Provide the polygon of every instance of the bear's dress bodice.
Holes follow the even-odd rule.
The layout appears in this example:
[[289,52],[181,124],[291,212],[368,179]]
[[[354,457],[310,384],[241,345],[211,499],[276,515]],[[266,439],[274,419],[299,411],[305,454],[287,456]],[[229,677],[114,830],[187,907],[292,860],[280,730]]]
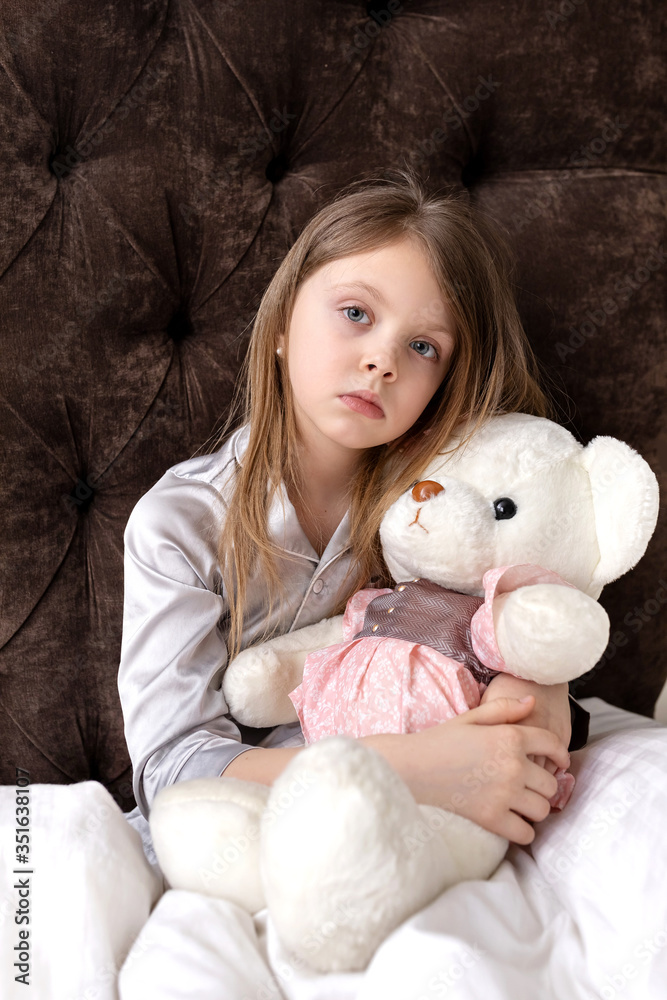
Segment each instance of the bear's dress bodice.
[[[484,598],[460,594],[424,580],[403,581],[394,588],[360,590],[349,599],[343,619],[343,641],[307,655],[301,684],[288,695],[295,707],[306,744],[333,735],[347,735],[357,738],[376,733],[416,733],[477,707],[489,682],[497,673],[508,670],[497,645],[493,615],[494,596],[535,583],[546,582],[572,586],[550,570],[528,564],[490,568],[483,576]],[[558,792],[551,798],[552,809],[561,809],[570,798],[575,778],[560,767],[556,773]]]
[[482,598],[455,592],[423,578],[396,585],[393,591],[382,594],[371,601],[366,608],[363,628],[353,638],[374,637],[396,638],[429,646],[445,656],[464,664],[479,683],[487,684],[499,672],[485,667],[476,654],[472,644],[471,621],[474,615],[485,602]]

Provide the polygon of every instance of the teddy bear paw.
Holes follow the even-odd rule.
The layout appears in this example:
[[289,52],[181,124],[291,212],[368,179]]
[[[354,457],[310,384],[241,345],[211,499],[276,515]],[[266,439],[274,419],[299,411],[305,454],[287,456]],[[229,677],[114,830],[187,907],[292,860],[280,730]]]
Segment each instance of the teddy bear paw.
[[508,670],[516,675],[539,683],[552,684],[570,681],[595,666],[603,653],[609,639],[609,619],[603,607],[595,600],[577,589],[556,584],[546,583],[522,587],[510,593],[501,595],[494,600],[493,611],[498,647]]
[[262,878],[268,910],[283,944],[308,965],[320,972],[364,970],[379,944],[406,918],[431,901],[443,888],[459,880],[455,861],[436,838],[415,853],[410,840],[423,816],[407,785],[381,754],[350,737],[332,736],[316,742],[297,754],[273,785],[262,820],[260,859]]
[[300,651],[282,648],[275,642],[251,647],[240,652],[226,669],[222,684],[223,695],[233,719],[245,725],[257,728],[291,723],[299,720],[295,709],[287,694],[300,683],[303,672],[303,661],[305,657]]
[[155,797],[149,818],[152,839],[159,864],[171,888],[200,892],[214,897],[228,899],[252,913],[264,908],[265,903],[259,868],[260,821],[269,795],[269,786],[232,777],[216,777],[178,782],[162,789]]
[[419,808],[421,813],[421,821],[417,826],[410,840],[411,851],[420,851],[431,839],[439,839],[443,850],[451,860],[451,877],[443,889],[464,880],[486,879],[493,873],[505,856],[510,843],[507,839],[491,832],[464,816],[435,806],[422,804]]

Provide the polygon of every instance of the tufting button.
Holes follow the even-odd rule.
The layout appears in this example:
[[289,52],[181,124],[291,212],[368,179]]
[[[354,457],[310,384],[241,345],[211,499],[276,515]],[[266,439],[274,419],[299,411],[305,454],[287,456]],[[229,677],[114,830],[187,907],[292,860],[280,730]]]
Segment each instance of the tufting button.
[[190,334],[191,329],[188,317],[184,307],[181,305],[172,316],[167,326],[166,331],[168,337],[177,342],[181,341]]
[[79,142],[76,149],[70,142],[65,145],[62,141],[57,148],[53,150],[48,160],[48,167],[51,173],[59,180],[63,180],[76,170],[79,164],[85,161],[92,151],[92,144],[83,142]]
[[71,171],[76,162],[70,154],[68,163],[67,159],[68,155],[65,151],[58,149],[53,153],[48,162],[48,166],[50,171],[57,179],[61,180],[65,178]]
[[324,585],[322,580],[318,579],[313,586],[313,592],[318,595],[322,590]]
[[[392,10],[392,6],[385,0],[366,0],[366,11],[367,15],[377,21],[381,27],[387,23],[398,13],[397,9]],[[394,8],[400,7],[400,4],[393,4]]]
[[285,153],[281,152],[274,157],[267,165],[265,171],[266,178],[272,183],[276,183],[280,181],[289,168],[289,161]]
[[68,507],[80,514],[85,513],[90,506],[94,498],[94,492],[97,487],[96,482],[96,477],[92,474],[87,474],[83,472],[77,478],[76,487],[68,494],[63,494],[63,499]]

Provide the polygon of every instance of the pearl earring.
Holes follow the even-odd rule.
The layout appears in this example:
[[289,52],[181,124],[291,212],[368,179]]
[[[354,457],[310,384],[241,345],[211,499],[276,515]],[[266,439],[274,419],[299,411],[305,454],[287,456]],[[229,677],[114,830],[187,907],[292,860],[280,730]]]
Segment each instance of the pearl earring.
[[278,347],[276,350],[276,354],[279,356],[282,356],[283,352],[283,348],[282,347]]

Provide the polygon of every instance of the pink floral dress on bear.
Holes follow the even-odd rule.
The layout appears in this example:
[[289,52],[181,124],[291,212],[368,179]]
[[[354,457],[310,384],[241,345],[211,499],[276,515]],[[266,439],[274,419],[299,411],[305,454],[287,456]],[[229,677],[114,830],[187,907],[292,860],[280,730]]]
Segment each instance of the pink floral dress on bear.
[[[348,601],[343,619],[343,641],[307,655],[301,684],[289,694],[297,712],[307,745],[330,735],[363,736],[376,733],[404,733],[421,731],[478,706],[491,678],[500,672],[508,672],[496,642],[492,608],[494,597],[530,584],[549,583],[572,586],[552,571],[529,564],[492,568],[483,575],[484,598],[461,594],[420,578],[398,584],[395,588],[367,589],[358,592]],[[576,780],[570,772],[560,768],[555,773],[559,788],[550,800],[551,812],[561,810],[570,798]]]

